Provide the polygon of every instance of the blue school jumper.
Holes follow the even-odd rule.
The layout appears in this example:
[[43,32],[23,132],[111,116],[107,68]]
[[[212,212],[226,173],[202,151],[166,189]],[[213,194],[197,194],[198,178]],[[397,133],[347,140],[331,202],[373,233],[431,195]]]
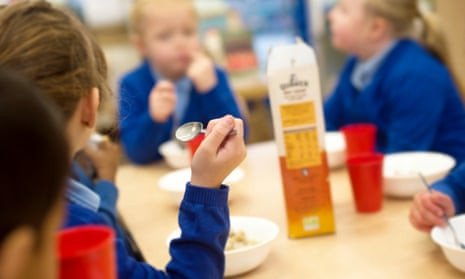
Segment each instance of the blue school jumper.
[[465,109],[457,89],[447,68],[437,60],[419,44],[411,40],[404,39],[397,42],[385,56],[375,72],[369,83],[360,90],[353,85],[353,71],[359,61],[354,57],[350,58],[346,64],[341,74],[340,79],[334,91],[325,102],[324,106],[326,127],[331,131],[340,129],[344,125],[363,122],[375,124],[378,128],[377,141],[377,150],[384,153],[428,150],[446,153],[452,156],[460,163],[465,160]]
[[158,151],[159,146],[172,138],[174,127],[190,121],[198,121],[203,123],[205,128],[210,120],[221,117],[228,114],[238,118],[243,118],[235,98],[228,81],[226,73],[216,67],[217,85],[208,92],[198,92],[194,86],[190,86],[190,90],[186,93],[190,95],[187,98],[188,102],[180,119],[175,119],[174,114],[166,123],[157,123],[149,116],[148,99],[151,91],[157,82],[158,78],[151,68],[148,62],[144,61],[140,66],[131,72],[124,76],[120,83],[119,94],[120,94],[119,105],[119,119],[122,144],[127,155],[133,162],[141,164],[150,163],[162,158]]

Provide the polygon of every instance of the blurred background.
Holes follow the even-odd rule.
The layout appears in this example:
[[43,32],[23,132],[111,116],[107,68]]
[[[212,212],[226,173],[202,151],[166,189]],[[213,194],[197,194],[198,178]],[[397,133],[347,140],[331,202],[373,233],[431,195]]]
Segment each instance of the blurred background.
[[[323,96],[329,94],[338,76],[339,71],[345,60],[345,55],[332,48],[326,15],[337,0],[195,0],[200,20],[199,30],[204,47],[217,63],[225,67],[229,74],[235,91],[246,103],[249,111],[250,135],[249,142],[265,141],[273,138],[265,75],[267,53],[273,45],[290,43],[294,42],[296,37],[300,37],[315,48],[320,68],[320,76]],[[109,102],[102,109],[99,126],[99,130],[108,130],[115,126],[116,101],[118,97],[117,84],[122,75],[140,63],[140,58],[130,42],[127,25],[127,15],[132,0],[52,0],[54,4],[70,9],[79,16],[94,34],[106,53],[110,71],[109,79],[114,90],[113,102]],[[422,9],[437,11],[443,22],[449,42],[456,71],[465,74],[465,50],[465,34],[460,27],[460,11],[465,10],[465,0],[421,0]],[[465,81],[465,75],[458,78],[460,82]],[[461,20],[464,27],[465,20]]]

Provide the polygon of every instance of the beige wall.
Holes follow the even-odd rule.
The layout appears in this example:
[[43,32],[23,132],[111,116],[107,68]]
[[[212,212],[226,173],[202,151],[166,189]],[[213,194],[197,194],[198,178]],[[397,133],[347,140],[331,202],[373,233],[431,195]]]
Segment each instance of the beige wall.
[[462,91],[462,96],[465,97],[465,20],[465,0],[437,0],[436,5],[437,11],[444,29],[451,56],[452,67]]

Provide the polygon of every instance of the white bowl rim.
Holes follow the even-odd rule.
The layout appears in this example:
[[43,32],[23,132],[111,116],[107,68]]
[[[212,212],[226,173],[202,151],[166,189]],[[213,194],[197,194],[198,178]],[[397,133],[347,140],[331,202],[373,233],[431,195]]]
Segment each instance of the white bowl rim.
[[260,217],[246,216],[240,216],[236,215],[230,217],[231,219],[242,220],[248,219],[249,220],[256,220],[260,222],[269,223],[266,225],[270,225],[269,229],[271,232],[269,237],[268,238],[258,242],[254,244],[249,245],[239,248],[231,250],[225,251],[225,254],[230,255],[232,255],[250,250],[263,246],[274,240],[278,236],[279,232],[279,227],[277,224],[270,220],[265,218]]
[[[442,247],[448,248],[448,249],[460,252],[465,253],[465,250],[460,248],[455,245],[448,243],[439,237],[439,235],[440,231],[444,230],[448,227],[444,228],[435,226],[431,231],[430,235],[434,242],[438,245]],[[448,219],[452,222],[454,221],[452,220],[458,220],[465,219],[465,214],[461,214]]]
[[[268,229],[272,231],[269,237],[255,244],[245,246],[237,249],[231,250],[224,250],[225,255],[232,255],[250,250],[263,246],[269,243],[274,240],[278,236],[279,232],[279,226],[274,222],[266,218],[260,217],[249,216],[233,215],[235,216],[230,216],[230,220],[234,219],[239,220],[241,219],[256,220],[267,223],[271,227]],[[175,237],[179,237],[181,232],[180,227],[168,234],[166,241],[168,247],[170,243]]]
[[[441,157],[448,161],[448,167],[440,170],[436,170],[432,172],[425,173],[424,175],[429,177],[434,176],[440,174],[446,170],[450,170],[455,167],[456,161],[453,157],[447,154],[438,152],[426,151],[411,151],[407,152],[401,152],[386,154],[384,160],[389,158],[405,156],[418,155],[432,155],[437,157]],[[393,180],[409,178],[415,177],[418,175],[406,174],[402,174],[404,173],[393,175],[385,173],[386,164],[384,164],[383,169],[383,178]]]

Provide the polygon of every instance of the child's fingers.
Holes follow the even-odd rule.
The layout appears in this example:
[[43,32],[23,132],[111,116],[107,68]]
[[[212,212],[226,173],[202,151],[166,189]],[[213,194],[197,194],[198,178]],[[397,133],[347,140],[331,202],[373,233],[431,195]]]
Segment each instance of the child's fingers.
[[209,123],[208,123],[205,136],[208,136],[211,132],[216,124],[221,120],[219,119],[216,119],[209,121]]
[[421,215],[415,207],[413,207],[410,212],[409,217],[410,222],[416,229],[424,232],[428,232],[431,230],[432,226],[433,225],[427,224],[425,224],[423,220]]
[[228,115],[222,118],[215,124],[213,128],[211,128],[211,132],[206,137],[202,143],[202,145],[211,150],[213,150],[216,152],[230,132],[234,127],[235,123],[234,119],[233,117]]
[[238,118],[235,118],[235,127],[237,134],[237,136],[241,138],[242,139],[244,135],[244,129],[243,120]]
[[426,210],[439,217],[445,216],[444,215],[444,211],[443,207],[440,206],[439,203],[435,202],[434,198],[434,194],[427,193],[421,196],[420,197],[421,207],[425,210]]
[[433,204],[435,203],[432,200],[432,196],[429,192],[425,192],[415,196],[413,208],[421,215],[420,219],[424,221],[421,222],[433,225],[442,225],[444,222],[443,216],[444,214],[443,210],[440,207],[438,212],[438,206]]
[[455,215],[455,208],[452,201],[450,197],[441,193],[437,192],[435,192],[432,197],[433,202],[442,208],[445,213],[445,215],[450,217]]
[[156,85],[156,89],[160,91],[174,91],[174,85],[170,81],[164,80],[160,80]]
[[206,56],[206,55],[203,51],[199,49],[196,49],[190,53],[191,57],[191,59],[195,61],[195,60],[199,60],[205,58]]

